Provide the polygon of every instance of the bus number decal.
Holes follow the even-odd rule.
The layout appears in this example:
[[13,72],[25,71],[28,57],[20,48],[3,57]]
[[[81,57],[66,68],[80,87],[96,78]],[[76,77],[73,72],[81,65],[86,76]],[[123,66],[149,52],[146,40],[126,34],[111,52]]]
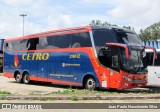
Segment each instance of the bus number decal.
[[70,54],[70,58],[80,58],[80,54]]

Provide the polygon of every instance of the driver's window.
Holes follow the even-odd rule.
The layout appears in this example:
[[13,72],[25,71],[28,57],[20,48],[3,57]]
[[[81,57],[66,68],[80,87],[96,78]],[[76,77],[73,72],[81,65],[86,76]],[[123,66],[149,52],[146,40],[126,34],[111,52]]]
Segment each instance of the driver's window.
[[111,58],[112,56],[111,60],[112,66],[110,67],[114,70],[119,72],[120,71],[119,62],[119,51],[118,47],[111,47]]

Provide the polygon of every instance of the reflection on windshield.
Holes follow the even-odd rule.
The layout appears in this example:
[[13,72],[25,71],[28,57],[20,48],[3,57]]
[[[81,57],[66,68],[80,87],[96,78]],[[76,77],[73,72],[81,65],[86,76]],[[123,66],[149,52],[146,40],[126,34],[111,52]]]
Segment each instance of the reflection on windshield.
[[124,68],[129,71],[132,71],[137,72],[139,68],[140,68],[144,67],[143,63],[140,57],[140,51],[132,50],[131,53],[131,58],[127,58],[124,49],[122,52],[122,61],[123,59],[122,64],[123,68]]
[[142,43],[138,36],[134,33],[130,32],[126,32],[119,30],[121,31],[116,31],[116,33],[118,40],[120,43],[124,43],[130,45],[142,46]]

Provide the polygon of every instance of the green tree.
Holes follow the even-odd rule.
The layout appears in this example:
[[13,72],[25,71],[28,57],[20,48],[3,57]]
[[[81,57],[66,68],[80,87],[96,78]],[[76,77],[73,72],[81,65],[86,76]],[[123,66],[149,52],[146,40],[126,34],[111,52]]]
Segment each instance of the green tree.
[[142,28],[140,31],[140,35],[139,33],[140,38],[144,41],[155,40],[160,39],[160,22],[156,23],[155,23],[152,25],[143,30]]

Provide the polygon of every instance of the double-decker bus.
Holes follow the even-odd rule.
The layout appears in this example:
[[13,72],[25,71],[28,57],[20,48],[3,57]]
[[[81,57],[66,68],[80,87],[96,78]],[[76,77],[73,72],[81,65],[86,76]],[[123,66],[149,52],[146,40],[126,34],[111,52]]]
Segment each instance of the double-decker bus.
[[79,27],[57,30],[34,34],[22,37],[14,38],[10,39],[6,39],[4,45],[4,76],[10,78],[15,78],[16,82],[20,83],[21,82],[27,84],[31,81],[51,82],[56,84],[78,86],[83,86],[88,89],[92,90],[97,87],[102,88],[107,88],[123,89],[146,86],[147,82],[146,75],[147,73],[146,66],[143,59],[144,57],[145,47],[142,43],[140,39],[135,32],[128,30],[120,28],[105,26],[106,27],[98,26],[82,26],[84,27]]

